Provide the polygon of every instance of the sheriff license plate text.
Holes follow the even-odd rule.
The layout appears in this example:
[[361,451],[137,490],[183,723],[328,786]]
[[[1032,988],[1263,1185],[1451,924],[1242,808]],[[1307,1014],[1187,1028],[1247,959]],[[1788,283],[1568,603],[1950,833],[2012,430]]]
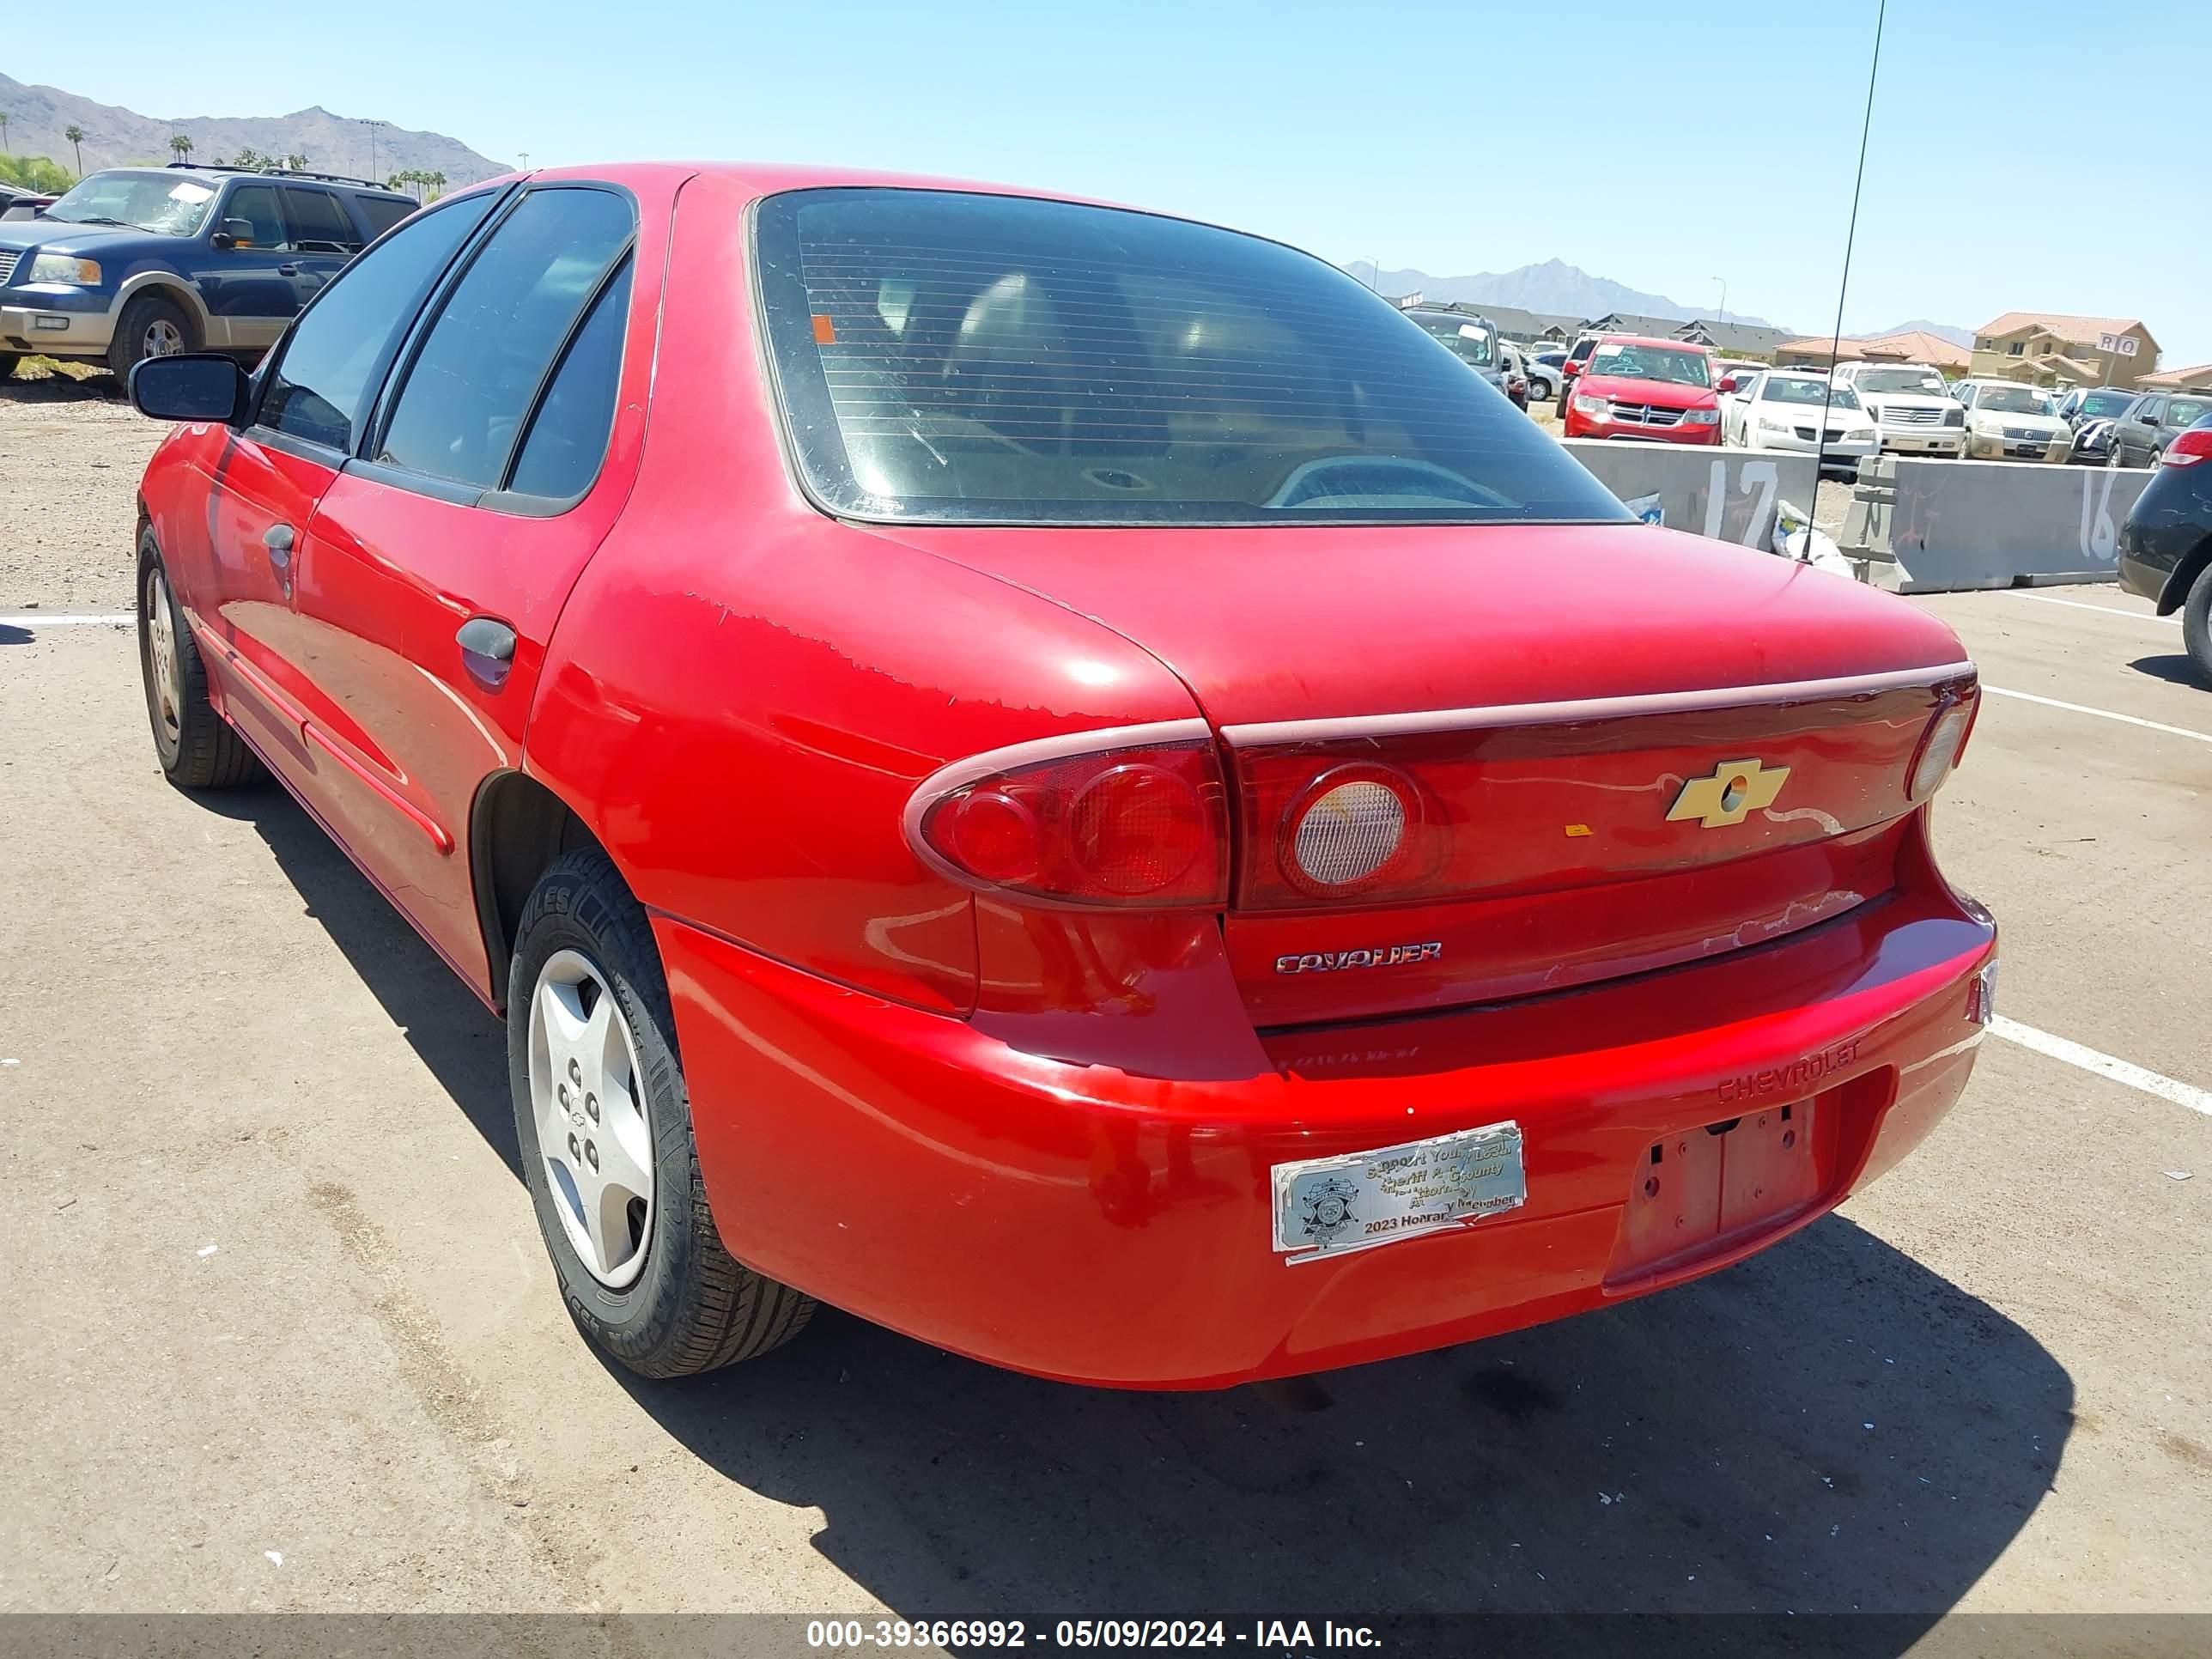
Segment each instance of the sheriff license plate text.
[[1295,1261],[1367,1248],[1437,1231],[1457,1228],[1488,1214],[1518,1207],[1527,1200],[1522,1133],[1510,1121],[1370,1152],[1279,1164],[1273,1167],[1273,1249]]

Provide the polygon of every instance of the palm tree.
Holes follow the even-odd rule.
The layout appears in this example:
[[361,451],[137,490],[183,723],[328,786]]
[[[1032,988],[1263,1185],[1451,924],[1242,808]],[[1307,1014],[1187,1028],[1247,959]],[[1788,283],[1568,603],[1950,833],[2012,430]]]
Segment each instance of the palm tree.
[[72,123],[64,129],[64,137],[72,145],[76,159],[76,170],[80,179],[82,175],[81,145],[85,135],[82,126]]
[[426,180],[430,191],[429,199],[434,201],[441,194],[447,182],[447,175],[441,170],[430,173]]
[[180,162],[194,148],[191,140],[185,134],[179,133],[173,136],[168,142],[168,146]]
[[7,131],[9,118],[5,110],[0,110],[0,153],[4,153],[7,149]]
[[294,153],[285,156],[285,165],[289,170],[301,171],[307,169],[309,158],[305,153]]

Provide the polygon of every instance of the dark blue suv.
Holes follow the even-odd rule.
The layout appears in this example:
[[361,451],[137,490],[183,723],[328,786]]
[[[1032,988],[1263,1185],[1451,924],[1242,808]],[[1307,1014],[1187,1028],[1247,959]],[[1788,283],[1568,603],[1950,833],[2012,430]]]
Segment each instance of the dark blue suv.
[[120,377],[143,357],[204,348],[252,360],[274,342],[305,302],[368,242],[416,210],[411,198],[365,181],[306,172],[264,172],[182,164],[166,167],[106,169],[89,175],[33,219],[0,221],[0,379],[27,353],[105,363]]

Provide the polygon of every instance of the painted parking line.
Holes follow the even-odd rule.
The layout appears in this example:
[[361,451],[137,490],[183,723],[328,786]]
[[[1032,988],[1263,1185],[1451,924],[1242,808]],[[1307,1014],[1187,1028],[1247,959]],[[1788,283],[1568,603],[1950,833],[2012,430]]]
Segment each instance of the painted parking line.
[[85,626],[123,626],[135,623],[136,618],[132,613],[102,614],[48,614],[33,612],[20,614],[0,614],[0,625],[28,628]]
[[2002,590],[2013,598],[2084,611],[2163,626],[2179,627],[2182,623],[2178,616],[2160,617],[2152,614],[2016,590]]
[[1981,689],[1988,694],[2033,702],[2073,713],[2111,720],[2212,744],[2212,734],[2191,730],[2123,714],[1995,686],[1984,683]]
[[1997,1015],[1989,1025],[1992,1034],[2092,1073],[2180,1105],[2199,1114],[2212,1117],[2212,1091],[2184,1083],[2087,1047]]

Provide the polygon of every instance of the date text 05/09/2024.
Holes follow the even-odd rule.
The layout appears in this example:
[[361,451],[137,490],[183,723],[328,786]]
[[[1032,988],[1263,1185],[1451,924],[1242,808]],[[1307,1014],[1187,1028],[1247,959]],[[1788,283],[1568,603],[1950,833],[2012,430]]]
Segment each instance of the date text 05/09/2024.
[[817,1650],[1027,1648],[1081,1649],[1161,1649],[1243,1647],[1249,1650],[1295,1654],[1332,1649],[1376,1649],[1383,1644],[1371,1626],[1299,1619],[1238,1621],[1199,1619],[935,1620],[916,1621],[847,1618],[807,1621],[807,1646]]

